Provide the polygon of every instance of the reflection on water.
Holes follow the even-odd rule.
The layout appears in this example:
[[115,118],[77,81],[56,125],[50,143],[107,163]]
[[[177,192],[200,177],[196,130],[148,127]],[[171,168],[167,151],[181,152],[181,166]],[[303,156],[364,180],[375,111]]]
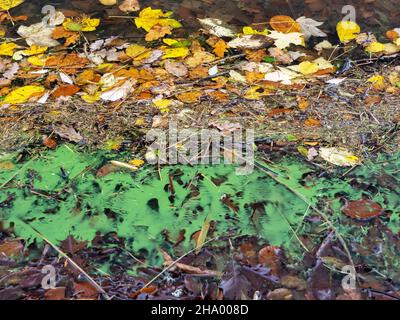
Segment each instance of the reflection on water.
[[[149,6],[166,10],[172,10],[184,22],[186,32],[198,29],[197,18],[211,17],[220,19],[230,24],[238,27],[254,23],[261,24],[267,22],[271,16],[278,14],[287,14],[295,18],[304,15],[326,23],[324,26],[327,32],[333,31],[335,23],[342,18],[341,9],[346,5],[352,5],[356,8],[357,22],[369,30],[382,32],[392,28],[400,26],[400,7],[397,0],[261,0],[139,0],[142,8]],[[117,6],[107,7],[100,4],[98,0],[55,0],[51,1],[37,0],[27,0],[24,4],[14,9],[13,13],[28,15],[31,22],[40,18],[41,8],[48,3],[58,9],[62,9],[67,16],[79,15],[85,13],[102,19],[102,26],[94,37],[116,35],[127,37],[136,37],[141,34],[134,28],[131,20],[120,18],[110,18],[110,16],[122,16]]]

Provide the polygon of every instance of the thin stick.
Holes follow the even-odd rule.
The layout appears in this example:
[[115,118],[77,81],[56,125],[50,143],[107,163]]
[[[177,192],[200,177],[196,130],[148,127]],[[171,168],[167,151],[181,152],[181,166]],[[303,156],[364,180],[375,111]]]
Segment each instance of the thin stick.
[[[146,288],[147,287],[160,277],[163,274],[174,266],[185,257],[197,250],[197,247],[189,251],[174,261],[166,267],[158,274],[143,286],[142,289]],[[219,238],[219,236],[206,241],[203,245],[203,247],[207,244]]]

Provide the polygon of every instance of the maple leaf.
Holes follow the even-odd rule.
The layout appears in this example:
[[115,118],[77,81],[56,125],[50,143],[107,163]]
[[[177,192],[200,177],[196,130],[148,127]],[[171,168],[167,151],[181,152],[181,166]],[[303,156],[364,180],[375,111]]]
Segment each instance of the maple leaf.
[[220,39],[221,40],[218,40],[214,46],[213,52],[220,58],[223,58],[225,54],[227,51],[228,46],[224,40]]
[[304,39],[302,33],[297,32],[287,33],[283,33],[275,31],[271,31],[269,35],[269,37],[275,40],[274,45],[280,49],[283,49],[288,47],[292,44],[297,45],[303,45],[304,47]]
[[147,41],[152,41],[157,40],[164,37],[166,35],[171,33],[172,28],[169,26],[164,26],[157,24],[156,25],[152,27],[148,33],[146,34],[145,39]]
[[146,31],[149,32],[151,28],[157,24],[164,26],[168,26],[172,28],[172,29],[181,27],[182,26],[176,19],[169,18],[173,12],[168,12],[164,13],[159,9],[152,9],[151,7],[147,7],[139,13],[139,17],[135,18],[135,23],[138,28],[142,28]]
[[328,37],[326,36],[328,35],[318,28],[320,26],[324,23],[323,22],[319,22],[313,19],[302,16],[295,21],[299,23],[301,30],[304,35],[305,40],[308,40],[311,36],[320,37]]

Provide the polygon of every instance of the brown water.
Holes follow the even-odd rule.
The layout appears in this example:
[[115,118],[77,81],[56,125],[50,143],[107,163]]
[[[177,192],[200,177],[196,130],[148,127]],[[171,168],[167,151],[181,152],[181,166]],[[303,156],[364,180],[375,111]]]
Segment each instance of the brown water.
[[[400,9],[399,0],[272,0],[139,0],[142,8],[149,6],[174,11],[175,15],[181,20],[185,26],[184,30],[190,32],[199,29],[197,18],[211,17],[220,19],[232,25],[239,27],[254,23],[261,24],[267,22],[271,16],[278,14],[286,14],[296,18],[303,15],[325,22],[323,29],[329,33],[334,31],[334,26],[343,16],[341,12],[343,5],[352,5],[356,8],[357,22],[363,26],[365,30],[383,33],[390,28],[400,27]],[[110,16],[122,16],[117,6],[107,7],[100,4],[98,0],[55,0],[51,1],[35,0],[27,0],[24,4],[14,9],[12,13],[28,15],[31,21],[41,19],[41,8],[45,5],[52,5],[57,9],[65,10],[66,15],[78,15],[84,13],[102,19],[102,26],[93,37],[97,37],[114,35],[137,38],[140,34],[129,19],[117,18],[110,18]]]

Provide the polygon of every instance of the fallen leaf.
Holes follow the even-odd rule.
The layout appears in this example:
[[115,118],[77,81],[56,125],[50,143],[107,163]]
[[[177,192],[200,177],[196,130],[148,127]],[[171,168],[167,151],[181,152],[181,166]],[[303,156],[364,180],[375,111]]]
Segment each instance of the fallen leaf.
[[319,70],[318,65],[312,62],[308,61],[304,61],[299,64],[299,72],[303,74],[304,75],[308,75],[316,73]]
[[152,41],[157,40],[164,37],[165,36],[171,34],[172,28],[169,26],[164,26],[157,24],[156,25],[152,27],[146,35],[145,38],[146,41]]
[[140,5],[138,0],[125,0],[119,5],[119,9],[124,12],[134,12],[140,10]]
[[19,5],[23,3],[26,0],[0,0],[0,9],[6,11]]
[[190,91],[182,93],[181,93],[177,95],[177,97],[181,102],[188,103],[197,103],[202,95],[202,93],[198,91]]
[[323,22],[318,22],[313,19],[302,16],[295,21],[300,24],[301,31],[304,35],[305,40],[307,40],[311,37],[313,36],[318,37],[327,37],[327,34],[320,30],[321,29],[317,28],[323,24]]
[[142,28],[146,31],[149,32],[151,28],[157,24],[161,26],[167,26],[173,29],[183,26],[177,21],[175,19],[169,18],[172,14],[172,11],[164,13],[159,9],[152,9],[151,7],[147,7],[140,12],[138,17],[134,20],[137,28]]
[[14,51],[18,46],[14,43],[9,42],[5,42],[1,44],[0,45],[0,55],[3,56],[13,56],[14,52]]
[[8,240],[4,241],[6,242],[0,243],[0,256],[3,255],[7,256],[8,257],[13,257],[22,254],[24,247],[20,240],[14,240],[6,241]]
[[18,88],[14,90],[7,95],[2,102],[2,104],[19,104],[27,102],[31,97],[40,95],[41,94],[45,91],[45,88],[38,86],[30,85],[32,86],[26,86]]
[[61,86],[58,88],[51,94],[53,98],[58,98],[62,96],[66,97],[71,96],[80,91],[80,89],[78,86],[72,85],[63,85],[65,86]]
[[188,70],[184,63],[179,62],[175,62],[170,60],[166,60],[164,64],[164,67],[167,72],[177,77],[183,77],[187,75],[188,74]]
[[131,91],[134,81],[132,80],[127,80],[120,86],[104,92],[100,94],[100,98],[105,101],[115,101],[126,98]]
[[235,33],[232,28],[219,19],[213,18],[205,18],[203,19],[198,19],[201,25],[211,34],[221,38],[222,37],[234,37]]
[[184,47],[181,47],[177,48],[168,48],[164,49],[164,54],[162,57],[162,59],[175,58],[183,58],[187,56],[190,52],[188,48]]
[[225,54],[227,51],[228,46],[224,40],[221,39],[217,41],[213,48],[213,51],[218,57],[223,58]]
[[335,165],[340,166],[352,166],[357,165],[361,163],[360,159],[348,151],[344,149],[340,148],[330,147],[327,148],[321,147],[319,151],[319,155],[325,160]]
[[300,32],[301,30],[300,24],[294,20],[294,19],[289,16],[283,15],[279,15],[271,17],[270,22],[269,22],[272,28],[276,31],[284,33]]
[[354,39],[356,39],[357,35],[361,32],[361,28],[360,27],[356,22],[350,21],[341,21],[337,24],[336,28],[338,36],[341,42],[346,43]]
[[62,125],[54,128],[54,132],[62,138],[69,140],[69,141],[77,143],[83,140],[83,137],[72,127],[68,127],[64,125]]
[[290,46],[291,44],[304,46],[304,41],[303,34],[298,32],[284,33],[278,32],[276,31],[272,31],[269,35],[270,38],[274,39],[274,45],[280,49],[284,49]]
[[368,220],[376,217],[382,214],[384,210],[379,204],[371,200],[367,199],[359,199],[361,200],[350,201],[346,201],[346,204],[340,210],[347,216],[355,219],[364,220]]

